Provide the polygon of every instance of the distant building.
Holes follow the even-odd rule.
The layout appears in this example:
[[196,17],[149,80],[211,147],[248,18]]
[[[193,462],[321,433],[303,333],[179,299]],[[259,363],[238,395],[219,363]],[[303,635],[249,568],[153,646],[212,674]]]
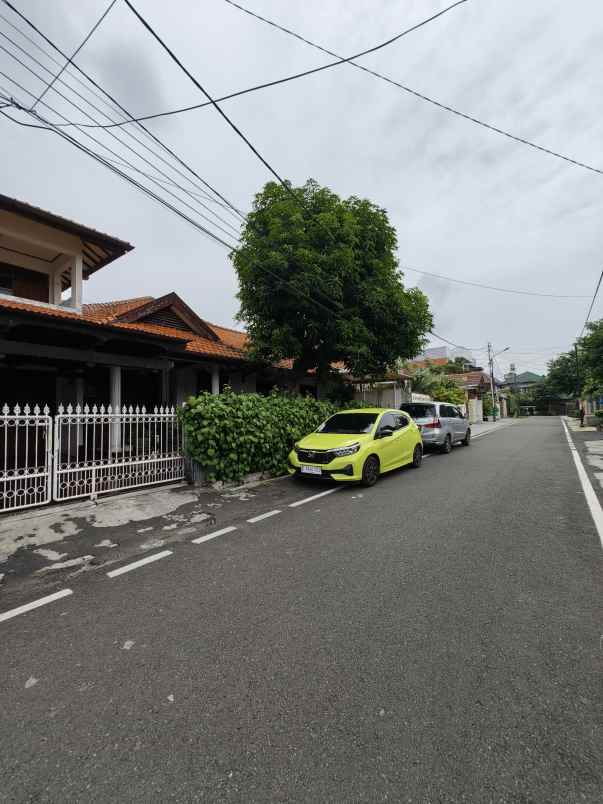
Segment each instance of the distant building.
[[505,374],[504,381],[502,385],[507,390],[519,393],[526,393],[534,389],[536,386],[544,381],[545,377],[529,371],[517,374],[515,364],[511,364],[509,373]]
[[421,354],[416,357],[413,361],[424,361],[428,360],[441,362],[439,361],[444,358],[446,362],[452,362],[455,358],[460,357],[465,358],[469,364],[474,364],[474,357],[470,351],[459,347],[440,346],[442,347],[433,347],[425,349]]

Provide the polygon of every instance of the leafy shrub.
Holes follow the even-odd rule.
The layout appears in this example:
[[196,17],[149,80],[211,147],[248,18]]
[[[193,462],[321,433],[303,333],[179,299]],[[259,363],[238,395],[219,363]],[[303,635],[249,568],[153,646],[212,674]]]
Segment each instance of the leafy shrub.
[[196,398],[191,397],[179,412],[183,424],[187,454],[202,466],[208,480],[239,480],[249,473],[261,472],[277,475],[285,472],[287,456],[295,441],[312,431],[323,421],[335,412],[336,408],[332,403],[276,392],[266,396],[255,394],[236,394],[227,389],[225,393],[218,395],[203,393]]

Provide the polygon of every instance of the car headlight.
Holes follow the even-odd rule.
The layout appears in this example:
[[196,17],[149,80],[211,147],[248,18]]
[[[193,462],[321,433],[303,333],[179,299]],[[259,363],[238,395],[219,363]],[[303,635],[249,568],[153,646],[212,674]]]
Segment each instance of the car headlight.
[[347,447],[335,448],[330,450],[335,457],[342,457],[351,455],[356,453],[360,448],[360,443],[355,443]]

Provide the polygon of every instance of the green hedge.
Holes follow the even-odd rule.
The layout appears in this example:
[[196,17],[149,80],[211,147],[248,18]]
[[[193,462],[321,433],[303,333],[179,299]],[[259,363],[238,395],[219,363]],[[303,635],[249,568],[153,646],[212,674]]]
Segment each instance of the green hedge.
[[[295,442],[313,430],[339,408],[330,402],[276,392],[266,396],[255,394],[236,394],[227,389],[225,393],[218,395],[204,393],[192,398],[178,411],[184,428],[187,455],[201,465],[209,481],[239,481],[247,474],[258,472],[280,475],[286,471],[287,456]],[[344,407],[363,407],[363,402],[352,402]]]

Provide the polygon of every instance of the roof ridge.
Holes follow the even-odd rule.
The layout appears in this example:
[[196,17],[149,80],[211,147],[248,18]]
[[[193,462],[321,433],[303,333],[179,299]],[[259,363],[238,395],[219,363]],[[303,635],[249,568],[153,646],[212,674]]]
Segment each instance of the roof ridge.
[[110,300],[106,301],[85,303],[81,306],[85,308],[105,306],[112,306],[116,305],[121,304],[131,303],[140,301],[142,303],[154,299],[153,296],[146,295],[146,296],[133,297],[124,299]]
[[214,327],[228,331],[236,334],[247,335],[246,330],[241,330],[235,329],[231,327],[227,327],[223,325],[213,323],[204,319],[209,326]]

